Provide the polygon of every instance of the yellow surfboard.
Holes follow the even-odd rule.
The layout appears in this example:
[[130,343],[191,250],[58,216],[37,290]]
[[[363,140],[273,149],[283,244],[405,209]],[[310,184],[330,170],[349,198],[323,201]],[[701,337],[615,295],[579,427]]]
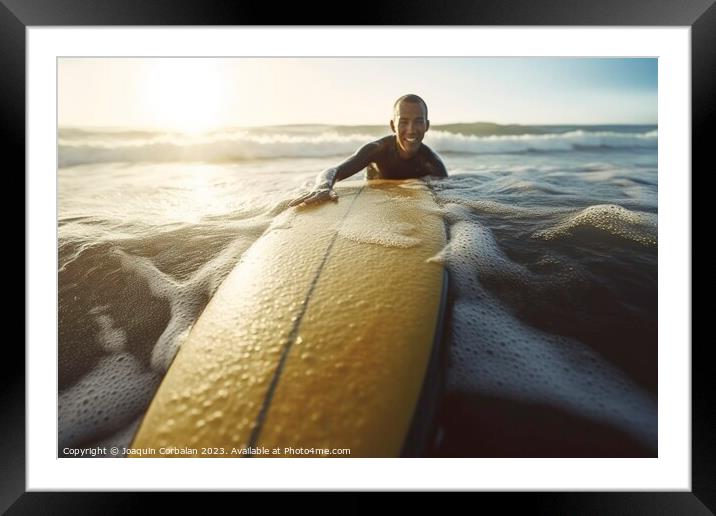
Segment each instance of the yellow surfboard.
[[419,180],[377,181],[338,187],[339,201],[286,210],[248,251],[218,289],[176,355],[131,444],[149,456],[210,456],[214,457],[285,456],[394,457],[413,453],[422,411],[430,400],[432,388],[425,380],[431,363],[434,368],[441,338],[447,276],[442,265],[428,260],[439,252],[446,242],[444,224],[428,188]]

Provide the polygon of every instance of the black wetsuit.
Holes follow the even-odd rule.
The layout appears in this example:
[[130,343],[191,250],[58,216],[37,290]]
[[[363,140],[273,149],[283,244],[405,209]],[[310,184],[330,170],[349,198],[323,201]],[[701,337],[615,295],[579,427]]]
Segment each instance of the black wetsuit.
[[399,179],[416,178],[428,175],[439,177],[447,177],[446,167],[438,156],[423,143],[416,154],[408,159],[404,159],[399,154],[395,135],[389,135],[364,146],[348,159],[336,167],[337,171],[337,179],[344,179],[367,167],[366,179]]

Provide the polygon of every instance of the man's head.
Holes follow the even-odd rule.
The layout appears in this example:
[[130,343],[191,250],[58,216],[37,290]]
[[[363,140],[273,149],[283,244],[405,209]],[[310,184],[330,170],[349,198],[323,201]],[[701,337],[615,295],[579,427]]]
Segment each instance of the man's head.
[[425,133],[429,128],[428,111],[426,103],[419,96],[410,94],[401,97],[394,102],[393,112],[393,116],[390,122],[391,129],[396,135],[396,139],[400,155],[404,158],[409,158],[415,155],[418,151],[422,142]]

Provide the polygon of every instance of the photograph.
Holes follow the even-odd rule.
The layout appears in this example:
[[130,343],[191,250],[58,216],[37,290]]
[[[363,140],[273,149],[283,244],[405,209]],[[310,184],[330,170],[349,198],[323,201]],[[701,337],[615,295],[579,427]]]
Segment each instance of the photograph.
[[316,19],[302,6],[247,11],[247,3],[197,2],[157,3],[0,0],[2,112],[9,151],[25,168],[25,358],[11,358],[2,394],[0,513],[19,514],[125,514],[161,495],[191,511],[185,492],[242,497],[247,492],[341,492],[345,512],[365,512],[363,492],[464,492],[500,503],[504,510],[540,514],[713,514],[713,406],[704,343],[692,337],[692,173],[707,166],[714,86],[714,0],[686,0],[677,6],[632,0],[598,4],[499,2],[384,7],[351,25],[342,25],[331,10]]
[[502,458],[658,458],[659,267],[659,59],[655,57],[57,57],[57,458],[66,458]]

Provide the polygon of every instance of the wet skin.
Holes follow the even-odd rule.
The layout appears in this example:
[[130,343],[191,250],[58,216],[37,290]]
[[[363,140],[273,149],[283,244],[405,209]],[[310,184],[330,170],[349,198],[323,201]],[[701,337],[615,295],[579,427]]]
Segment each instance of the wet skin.
[[393,118],[390,122],[391,129],[396,135],[396,139],[400,156],[405,159],[409,159],[417,153],[419,149],[425,134],[429,128],[429,121],[426,116],[425,109],[421,103],[407,102],[403,101],[396,107]]

